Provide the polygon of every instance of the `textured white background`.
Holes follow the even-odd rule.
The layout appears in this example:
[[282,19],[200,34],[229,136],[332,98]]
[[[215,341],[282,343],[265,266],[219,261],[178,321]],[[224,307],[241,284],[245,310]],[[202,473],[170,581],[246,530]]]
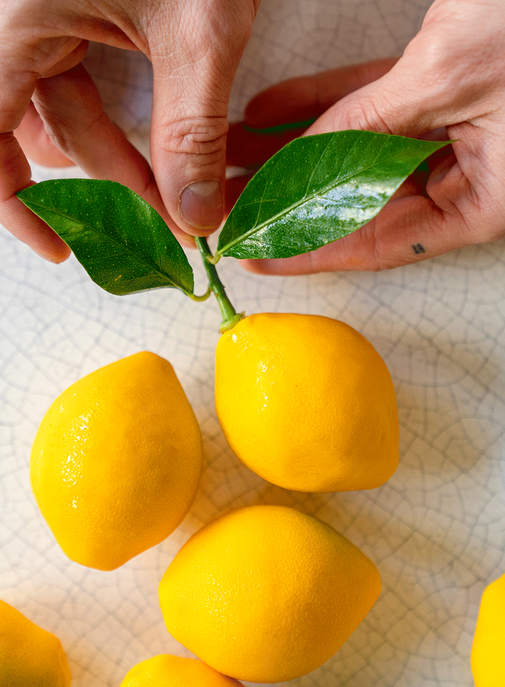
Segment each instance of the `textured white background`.
[[[268,278],[246,274],[234,260],[223,261],[221,271],[235,305],[249,313],[268,310],[318,313],[347,321],[370,339],[388,363],[397,389],[401,430],[401,463],[395,475],[379,490],[345,494],[303,495],[274,488],[243,467],[229,450],[216,421],[213,400],[213,357],[219,319],[214,303],[194,304],[175,291],[161,290],[118,299],[95,286],[73,258],[60,266],[48,265],[5,232],[0,233],[0,293],[0,596],[60,637],[69,658],[75,687],[116,687],[132,664],[163,651],[189,655],[164,629],[157,599],[158,582],[171,559],[191,533],[225,509],[260,502],[290,504],[319,517],[343,532],[378,564],[384,590],[368,617],[334,658],[313,673],[289,684],[298,687],[471,687],[469,653],[480,596],[485,585],[505,571],[505,479],[503,461],[505,450],[505,259],[505,243],[469,248],[392,272],[317,275],[297,278]],[[206,465],[197,499],[183,525],[167,540],[110,574],[89,570],[66,560],[34,505],[27,474],[30,448],[36,428],[51,401],[70,384],[98,367],[141,349],[151,350],[171,360],[196,411],[204,434]],[[262,88],[285,77],[400,52],[421,25],[429,0],[264,0],[233,89],[230,118],[238,119],[247,100]],[[85,62],[97,80],[111,114],[142,150],[147,151],[151,86],[150,66],[142,56],[93,46]],[[37,179],[52,175],[45,169],[35,169]]]

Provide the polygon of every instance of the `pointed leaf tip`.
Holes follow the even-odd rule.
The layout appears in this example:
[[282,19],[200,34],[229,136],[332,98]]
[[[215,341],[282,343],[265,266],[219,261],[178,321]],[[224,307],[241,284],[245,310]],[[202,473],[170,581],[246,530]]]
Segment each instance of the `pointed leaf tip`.
[[285,258],[314,250],[355,231],[374,218],[407,177],[430,155],[450,142],[421,141],[404,137],[370,132],[350,130],[298,138],[288,144],[272,157],[251,179],[229,215],[220,235],[216,256],[232,256],[238,258]]

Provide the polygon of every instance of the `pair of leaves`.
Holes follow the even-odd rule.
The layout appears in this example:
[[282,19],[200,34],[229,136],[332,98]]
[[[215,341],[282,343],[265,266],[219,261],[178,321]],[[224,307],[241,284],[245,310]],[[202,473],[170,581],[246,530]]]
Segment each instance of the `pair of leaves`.
[[[221,232],[215,259],[225,256],[240,258],[284,258],[314,250],[358,229],[373,218],[420,163],[447,143],[423,141],[390,135],[350,130],[295,139],[270,159],[254,176],[236,203]],[[93,280],[104,289],[118,295],[165,286],[178,288],[190,296],[193,292],[193,273],[185,254],[158,213],[135,193],[115,182],[83,179],[48,180],[17,193],[19,199],[47,223],[67,243]]]

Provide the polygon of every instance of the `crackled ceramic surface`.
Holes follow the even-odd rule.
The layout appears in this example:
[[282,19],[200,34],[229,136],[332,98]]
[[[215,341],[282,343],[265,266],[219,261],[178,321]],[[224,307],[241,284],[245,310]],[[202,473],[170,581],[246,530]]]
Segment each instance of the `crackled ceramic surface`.
[[[213,399],[213,358],[220,318],[214,302],[192,303],[175,291],[161,290],[120,298],[109,295],[93,284],[73,258],[58,267],[44,262],[5,232],[1,232],[0,318],[0,596],[61,638],[69,659],[75,687],[116,687],[132,665],[162,651],[190,655],[165,632],[157,599],[157,587],[164,570],[188,536],[223,510],[257,502],[291,504],[333,525],[367,553],[379,567],[384,591],[369,615],[335,657],[313,673],[289,684],[299,687],[472,687],[469,657],[479,599],[485,585],[505,572],[505,476],[503,466],[505,447],[505,243],[473,247],[412,266],[378,274],[352,273],[290,278],[268,278],[248,274],[232,259],[222,260],[221,275],[237,308],[251,313],[265,310],[316,313],[344,320],[369,338],[387,362],[397,391],[401,429],[401,462],[396,474],[379,490],[342,494],[299,494],[272,487],[241,465],[228,448],[216,420]],[[52,400],[71,383],[100,366],[144,348],[170,359],[196,411],[204,435],[206,463],[198,496],[185,522],[164,542],[111,573],[88,570],[65,559],[35,506],[28,479],[29,448],[39,422]],[[232,93],[231,118],[238,119],[247,99],[266,86],[289,76],[400,52],[420,26],[428,0],[264,0]],[[151,86],[150,65],[140,56],[92,46],[86,61],[103,94],[110,113],[142,150],[147,151]],[[35,168],[37,179],[56,175],[53,171]],[[192,255],[194,265],[203,286],[203,273]],[[77,172],[57,170],[56,176],[72,176]]]

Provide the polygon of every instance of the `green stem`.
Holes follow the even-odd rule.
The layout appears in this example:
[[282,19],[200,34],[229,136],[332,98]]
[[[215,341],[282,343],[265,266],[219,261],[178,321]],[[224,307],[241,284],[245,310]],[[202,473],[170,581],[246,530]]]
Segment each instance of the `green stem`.
[[223,320],[220,327],[220,332],[224,332],[232,328],[244,317],[244,313],[237,313],[226,293],[225,288],[220,279],[215,266],[212,262],[213,256],[208,245],[206,237],[194,237],[203,261],[209,282],[209,288],[215,296],[218,302]]
[[193,300],[197,302],[201,302],[207,300],[212,292],[210,288],[210,286],[205,293],[199,296],[196,295],[192,293],[186,292],[185,293]]

